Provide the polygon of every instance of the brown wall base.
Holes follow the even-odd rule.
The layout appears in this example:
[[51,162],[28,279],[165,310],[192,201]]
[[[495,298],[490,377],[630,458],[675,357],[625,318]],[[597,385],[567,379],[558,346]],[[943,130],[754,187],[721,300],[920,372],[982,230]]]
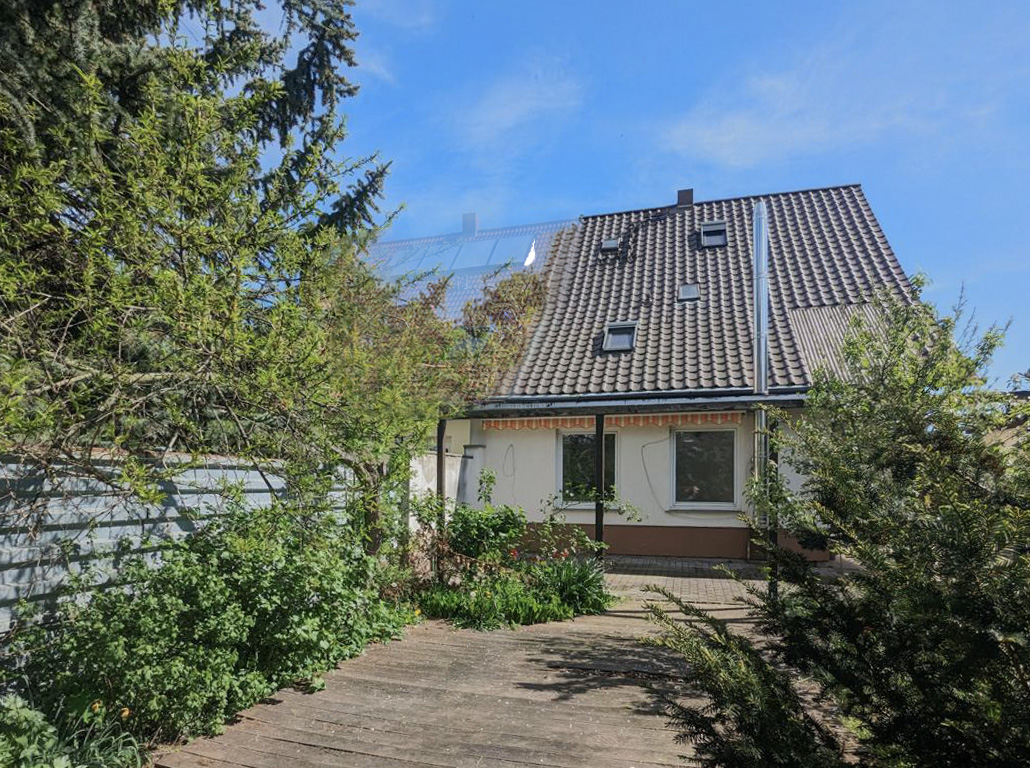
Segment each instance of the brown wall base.
[[[704,527],[628,525],[604,525],[605,542],[609,545],[607,552],[613,554],[746,559],[748,552],[748,531],[742,528],[718,528]],[[590,524],[578,524],[590,538],[594,538],[594,526]]]
[[[605,542],[610,546],[606,551],[613,554],[657,556],[746,559],[759,554],[750,552],[747,528],[673,526],[619,525],[605,525]],[[804,552],[808,560],[823,561],[828,559],[828,552],[802,550],[793,539],[781,534],[781,546]],[[590,524],[576,524],[585,531],[590,538],[594,538],[594,526]]]

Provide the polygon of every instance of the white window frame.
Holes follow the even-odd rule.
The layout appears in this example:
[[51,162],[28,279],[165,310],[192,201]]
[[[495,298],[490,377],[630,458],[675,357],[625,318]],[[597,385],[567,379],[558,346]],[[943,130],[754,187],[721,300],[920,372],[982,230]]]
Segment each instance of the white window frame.
[[[692,426],[690,427],[675,427],[670,430],[669,440],[670,450],[670,479],[669,486],[670,510],[711,511],[739,511],[741,507],[741,501],[739,469],[740,429],[734,426]],[[676,456],[676,434],[685,432],[729,432],[733,434],[733,455],[732,464],[733,502],[712,502],[704,501],[682,502],[676,499],[676,475],[677,471]]]
[[[563,495],[563,437],[567,435],[584,434],[594,436],[596,430],[567,429],[563,430],[556,430],[556,498],[560,504],[562,509],[575,510],[595,510],[595,503],[591,501],[566,501]],[[617,430],[605,428],[604,436],[612,435],[614,439],[614,452],[613,485],[618,492],[619,463],[619,436]]]

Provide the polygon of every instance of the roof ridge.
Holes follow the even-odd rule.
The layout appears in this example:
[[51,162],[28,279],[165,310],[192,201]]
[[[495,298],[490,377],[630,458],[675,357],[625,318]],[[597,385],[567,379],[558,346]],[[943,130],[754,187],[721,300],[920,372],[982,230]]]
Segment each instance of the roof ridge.
[[696,201],[694,205],[709,203],[724,202],[760,198],[780,197],[790,195],[832,190],[857,188],[861,190],[863,185],[859,182],[840,184],[828,185],[787,190],[776,192],[770,192],[746,195],[740,195],[709,200]]
[[[751,199],[781,197],[791,195],[841,189],[851,189],[856,188],[864,194],[861,182],[802,188],[775,192],[741,195],[703,200],[696,200],[689,206],[683,206],[683,210],[701,205]],[[669,205],[630,209],[581,215],[580,219],[589,219],[638,213],[659,212],[673,210],[680,208],[676,203]]]

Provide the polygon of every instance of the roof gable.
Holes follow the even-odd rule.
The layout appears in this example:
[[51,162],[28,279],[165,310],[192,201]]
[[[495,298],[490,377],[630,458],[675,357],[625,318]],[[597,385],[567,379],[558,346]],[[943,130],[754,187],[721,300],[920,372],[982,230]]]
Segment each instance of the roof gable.
[[[816,366],[832,359],[832,352],[819,345],[820,317],[831,323],[836,334],[842,312],[797,314],[802,309],[862,305],[876,288],[886,286],[907,293],[909,284],[859,186],[853,185],[585,217],[556,236],[548,268],[548,298],[520,366],[508,379],[501,397],[528,397],[711,391],[752,388],[752,297],[751,233],[753,204],[764,199],[768,210],[770,249],[770,383],[773,388],[808,387]],[[604,331],[609,322],[636,322],[637,337],[632,350],[607,352],[603,348]],[[702,248],[699,235],[702,222],[726,221],[727,244]],[[698,301],[677,301],[680,285],[697,282],[702,293]],[[618,251],[601,253],[601,242],[616,237],[621,242]]]

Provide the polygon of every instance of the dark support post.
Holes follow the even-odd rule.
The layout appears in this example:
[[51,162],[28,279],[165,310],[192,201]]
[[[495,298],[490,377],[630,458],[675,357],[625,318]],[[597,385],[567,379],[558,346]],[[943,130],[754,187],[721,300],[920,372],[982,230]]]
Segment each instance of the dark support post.
[[438,497],[443,501],[446,495],[446,465],[445,436],[447,419],[440,419],[437,426],[436,455],[436,492]]
[[437,535],[431,559],[431,568],[437,579],[443,579],[443,571],[440,567],[439,559],[440,555],[437,546],[443,535],[446,523],[446,456],[445,447],[446,419],[439,419],[437,427],[436,454],[436,492],[439,502],[437,525]]
[[[595,497],[595,540],[600,544],[604,544],[604,529],[605,495],[606,487],[604,474],[605,464],[605,442],[604,437],[605,417],[603,413],[595,415],[595,451],[594,456],[595,460],[594,475]],[[603,548],[599,548],[596,553],[598,560],[603,559]]]

